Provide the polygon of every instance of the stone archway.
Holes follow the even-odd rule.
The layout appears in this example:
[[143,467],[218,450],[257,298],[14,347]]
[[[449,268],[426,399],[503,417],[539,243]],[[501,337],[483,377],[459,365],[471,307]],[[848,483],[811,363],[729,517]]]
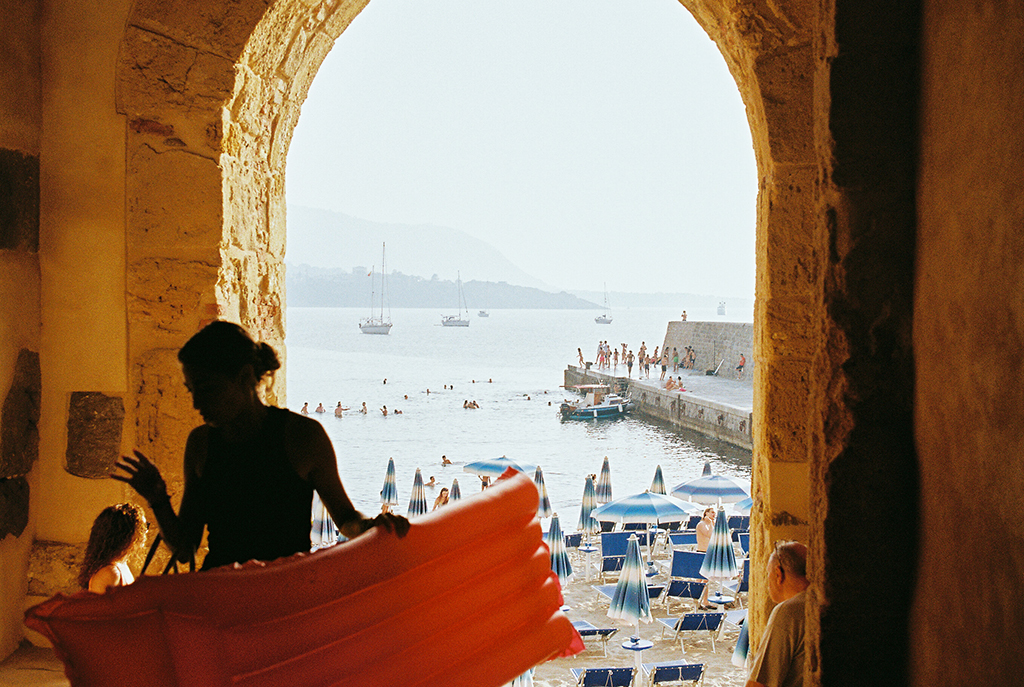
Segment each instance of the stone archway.
[[[218,316],[236,320],[278,348],[283,340],[284,166],[290,137],[309,84],[332,44],[369,0],[226,0],[197,4],[138,0],[129,19],[120,53],[117,81],[118,110],[127,117],[127,297],[135,443],[158,456],[178,456],[191,411],[179,382],[175,350],[204,321]],[[719,47],[737,83],[747,110],[758,166],[755,419],[755,488],[758,504],[752,541],[754,566],[764,565],[770,541],[779,538],[809,539],[814,549],[811,637],[820,639],[820,609],[836,599],[827,532],[834,463],[842,464],[856,418],[844,368],[851,356],[850,332],[864,330],[847,305],[849,257],[857,253],[855,199],[844,193],[833,177],[832,87],[836,24],[832,6],[807,0],[761,1],[681,0]],[[755,581],[754,626],[760,625],[767,602]],[[810,647],[812,672],[820,672],[818,640]],[[167,463],[160,467],[180,479],[180,465]],[[281,397],[278,387],[269,389],[270,400]]]

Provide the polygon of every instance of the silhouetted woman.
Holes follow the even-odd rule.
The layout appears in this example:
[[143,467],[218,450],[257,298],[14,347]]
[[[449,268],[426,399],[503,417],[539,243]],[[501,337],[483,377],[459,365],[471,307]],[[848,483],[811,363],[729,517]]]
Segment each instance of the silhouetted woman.
[[155,465],[138,450],[133,457],[123,457],[112,477],[129,484],[150,503],[165,539],[179,560],[189,560],[201,543],[204,527],[208,532],[208,553],[202,566],[204,570],[236,562],[273,559],[309,551],[312,492],[316,489],[341,533],[350,539],[379,524],[403,536],[409,527],[406,518],[384,513],[370,520],[355,510],[340,481],[333,447],[320,422],[262,402],[258,389],[265,377],[281,366],[275,352],[267,343],[255,343],[244,329],[233,323],[214,321],[192,337],[179,352],[185,383],[205,423],[189,433],[184,456],[184,492],[178,514],[173,510],[164,480]]

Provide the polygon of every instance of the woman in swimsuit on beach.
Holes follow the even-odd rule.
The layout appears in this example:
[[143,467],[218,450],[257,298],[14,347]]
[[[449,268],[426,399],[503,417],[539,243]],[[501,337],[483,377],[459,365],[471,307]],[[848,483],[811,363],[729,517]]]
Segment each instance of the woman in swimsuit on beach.
[[265,561],[310,551],[310,519],[313,490],[317,491],[340,531],[350,539],[379,524],[403,537],[409,526],[407,519],[387,513],[368,519],[354,508],[341,483],[332,443],[319,422],[287,410],[263,404],[258,388],[266,376],[281,366],[271,346],[253,341],[245,330],[235,324],[216,320],[191,338],[179,352],[186,385],[205,423],[191,431],[184,450],[184,491],[178,513],[173,509],[165,482],[156,466],[138,450],[133,457],[123,457],[112,477],[133,487],[151,505],[164,538],[181,562],[191,559],[207,530],[209,551],[201,567],[205,569],[254,559]]

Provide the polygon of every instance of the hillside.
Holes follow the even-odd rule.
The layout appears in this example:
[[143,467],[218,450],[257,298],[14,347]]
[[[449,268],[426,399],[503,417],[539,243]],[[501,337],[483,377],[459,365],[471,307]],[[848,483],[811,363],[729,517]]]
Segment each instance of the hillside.
[[[371,296],[371,281],[363,267],[350,270],[320,268],[307,265],[289,265],[286,274],[287,301],[289,306],[306,307],[369,307]],[[512,285],[505,282],[489,282],[472,280],[462,284],[467,306],[472,311],[483,309],[600,309],[599,305],[564,292],[552,293],[535,288]],[[439,279],[435,276],[430,279],[393,272],[388,274],[388,287],[386,305],[397,308],[441,308],[453,310],[457,307],[457,287],[455,281]],[[380,289],[379,275],[375,275],[374,281]]]

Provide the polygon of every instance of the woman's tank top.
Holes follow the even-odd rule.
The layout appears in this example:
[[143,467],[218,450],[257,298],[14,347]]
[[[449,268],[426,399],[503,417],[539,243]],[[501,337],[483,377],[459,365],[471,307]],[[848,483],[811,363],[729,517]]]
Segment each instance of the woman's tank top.
[[202,566],[204,570],[223,565],[251,560],[271,560],[310,550],[312,486],[296,474],[288,459],[285,448],[285,424],[291,411],[269,406],[263,426],[252,439],[239,443],[225,442],[218,428],[211,428],[203,474],[199,482],[208,531],[209,552]]

